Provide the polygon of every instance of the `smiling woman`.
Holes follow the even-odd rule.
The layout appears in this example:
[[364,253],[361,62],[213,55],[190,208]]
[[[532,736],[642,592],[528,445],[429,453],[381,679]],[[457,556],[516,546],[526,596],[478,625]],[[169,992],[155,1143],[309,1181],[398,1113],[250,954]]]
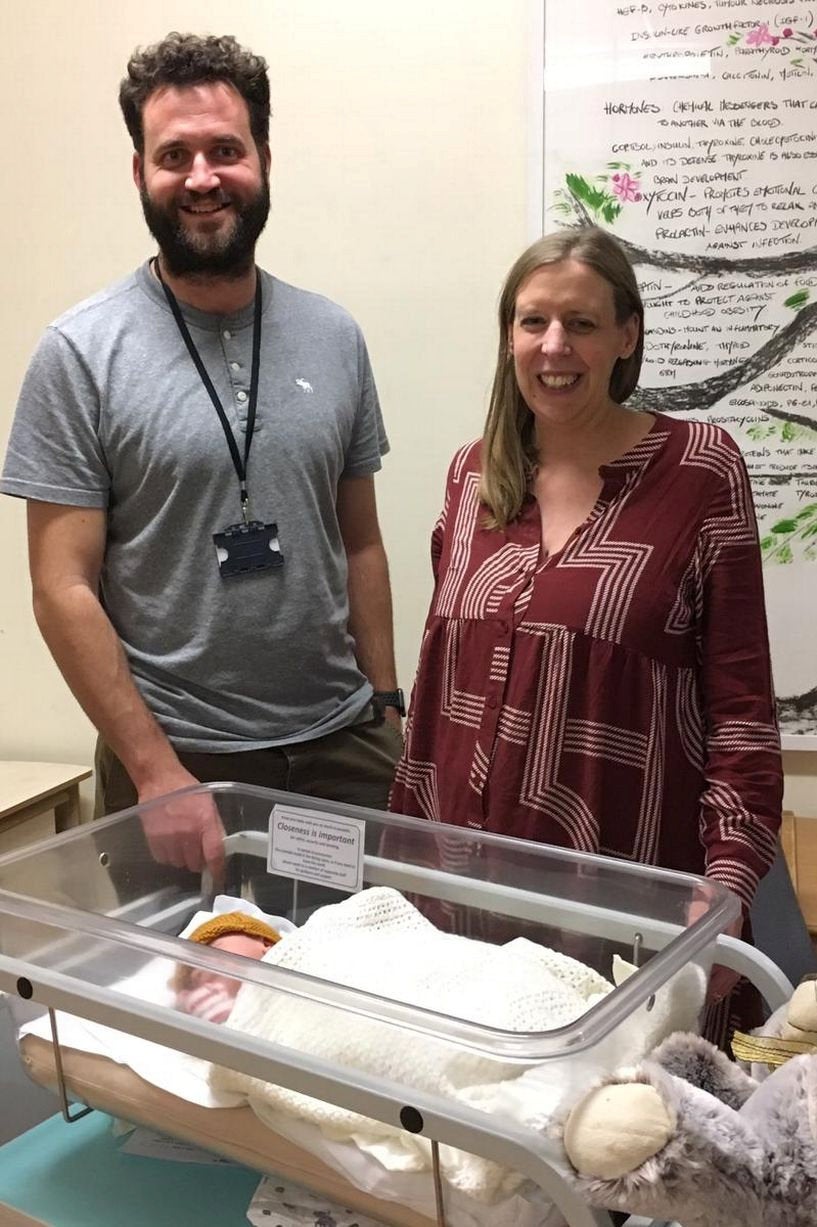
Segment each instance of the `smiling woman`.
[[617,321],[611,285],[579,260],[569,259],[537,269],[522,284],[516,298],[510,343],[517,385],[526,404],[535,415],[537,435],[545,445],[551,408],[562,400],[569,410],[556,409],[553,424],[555,428],[568,421],[575,423],[582,415],[607,413],[615,406],[609,391],[611,373],[617,361],[632,354],[639,334],[640,322],[635,312],[622,322]]
[[[537,458],[531,476],[531,487],[541,510],[543,547],[549,555],[558,552],[590,513],[602,488],[597,463],[627,451],[647,433],[654,420],[653,415],[636,415],[620,407],[610,395],[611,378],[617,363],[631,357],[640,336],[641,320],[635,311],[619,322],[611,284],[580,260],[569,258],[536,269],[523,282],[516,296],[509,342],[518,392],[532,417],[533,437]],[[584,455],[597,462],[591,466],[572,463],[572,454],[578,431],[586,437]]]
[[[599,229],[569,229],[532,245],[512,267],[500,298],[498,362],[483,439],[459,450],[449,470],[444,509],[431,539],[435,587],[424,635],[406,737],[389,805],[398,812],[711,876],[734,889],[748,912],[758,881],[775,858],[783,779],[772,697],[759,551],[746,471],[735,443],[716,426],[631,411],[622,405],[638,381],[643,343],[643,310],[632,268],[615,240]],[[754,1005],[721,974],[710,983],[709,1037],[723,1042],[732,1010],[750,1022]]]
[[[517,260],[506,279],[499,307],[499,353],[484,441],[489,460],[482,472],[480,493],[499,527],[517,515],[534,471],[542,471],[543,452],[563,449],[572,458],[578,429],[599,455],[596,464],[633,444],[653,420],[651,416],[637,418],[621,406],[637,385],[643,350],[643,307],[633,271],[619,246],[602,231],[593,228],[555,233],[534,244]],[[553,396],[563,389],[564,404]],[[598,481],[594,467],[590,481]]]

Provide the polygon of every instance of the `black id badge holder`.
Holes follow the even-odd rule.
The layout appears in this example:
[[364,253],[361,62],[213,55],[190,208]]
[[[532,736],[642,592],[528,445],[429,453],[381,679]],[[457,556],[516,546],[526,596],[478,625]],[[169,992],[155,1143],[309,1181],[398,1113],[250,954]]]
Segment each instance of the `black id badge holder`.
[[234,524],[213,535],[220,573],[222,579],[234,578],[284,566],[284,558],[280,550],[277,532],[277,524],[252,521]]

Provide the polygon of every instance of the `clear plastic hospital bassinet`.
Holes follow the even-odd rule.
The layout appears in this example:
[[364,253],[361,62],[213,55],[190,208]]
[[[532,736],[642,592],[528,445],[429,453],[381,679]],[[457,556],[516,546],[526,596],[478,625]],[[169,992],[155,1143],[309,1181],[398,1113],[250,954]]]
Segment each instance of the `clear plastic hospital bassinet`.
[[[694,1024],[719,936],[739,911],[738,900],[719,884],[695,877],[275,791],[226,783],[201,786],[84,826],[0,859],[0,980],[23,1032],[20,1049],[32,1075],[78,1100],[202,1143],[265,1171],[297,1170],[303,1180],[398,1225],[457,1220],[456,1207],[474,1203],[459,1221],[500,1223],[503,1205],[517,1225],[525,1220],[512,1199],[530,1197],[558,1207],[550,1220],[539,1207],[537,1221],[583,1227],[611,1220],[581,1203],[562,1174],[561,1151],[547,1129],[551,1111],[602,1072],[636,1061],[669,1031]],[[171,811],[183,794],[216,807],[226,836],[224,880],[153,862],[142,821]],[[298,958],[256,962],[178,937],[199,913],[210,914],[216,894],[252,901],[267,915],[285,917],[300,927],[272,950],[299,950]],[[238,1001],[251,1003],[249,1029],[209,1022],[182,1012],[170,986],[189,968],[241,981]],[[427,1216],[363,1167],[388,1165],[389,1153],[435,1178]],[[721,938],[718,959],[748,973],[774,1007],[785,998],[787,984],[770,963],[733,939]],[[163,1063],[174,1057],[237,1105],[186,1104]],[[84,1047],[76,1038],[84,1025],[102,1035],[108,1027],[141,1049],[141,1062]],[[343,1159],[344,1129],[351,1149],[365,1137],[364,1158]],[[435,987],[429,966],[455,969]],[[585,994],[586,1008],[571,1009],[568,990]],[[268,864],[271,825],[275,827],[274,860]],[[551,999],[558,1004],[555,1024],[547,1022]],[[412,987],[417,963],[423,992]]]

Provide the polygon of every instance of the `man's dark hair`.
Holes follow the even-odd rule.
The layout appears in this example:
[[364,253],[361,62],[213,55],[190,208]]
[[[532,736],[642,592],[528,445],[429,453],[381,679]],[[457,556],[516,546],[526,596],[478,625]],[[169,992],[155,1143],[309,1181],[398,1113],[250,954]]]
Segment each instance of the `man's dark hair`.
[[119,103],[135,149],[141,155],[144,151],[143,108],[150,95],[163,86],[183,87],[222,80],[232,85],[247,104],[251,131],[257,146],[265,145],[269,138],[270,97],[266,61],[241,47],[233,36],[201,36],[171,32],[160,43],[144,48],[137,48],[127,65],[127,74],[120,84]]

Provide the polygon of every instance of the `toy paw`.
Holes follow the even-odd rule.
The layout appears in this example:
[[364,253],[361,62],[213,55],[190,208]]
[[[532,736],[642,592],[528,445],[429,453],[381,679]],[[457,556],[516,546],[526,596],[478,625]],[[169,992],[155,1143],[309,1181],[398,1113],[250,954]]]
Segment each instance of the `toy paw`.
[[817,1045],[817,978],[804,979],[795,991],[789,1004],[786,1021],[782,1030],[782,1038],[793,1039]]
[[614,1180],[632,1171],[663,1149],[675,1132],[676,1118],[653,1086],[637,1082],[604,1085],[589,1093],[571,1112],[565,1124],[563,1137],[566,1153],[572,1165],[582,1176],[604,1180]]

